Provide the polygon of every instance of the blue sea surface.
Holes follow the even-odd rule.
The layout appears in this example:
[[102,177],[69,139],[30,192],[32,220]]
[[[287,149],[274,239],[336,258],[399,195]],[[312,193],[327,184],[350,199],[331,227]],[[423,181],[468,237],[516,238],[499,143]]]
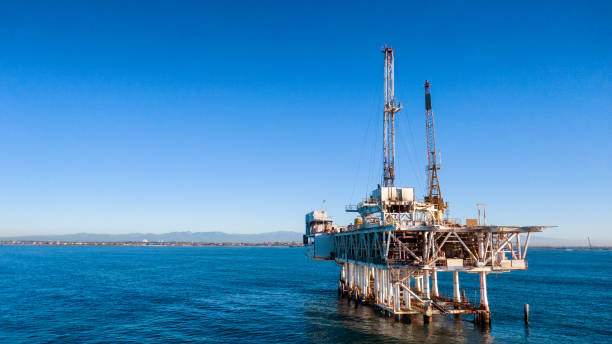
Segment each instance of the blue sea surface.
[[[222,247],[68,247],[0,246],[0,343],[166,343],[170,342],[213,343],[424,343],[520,343],[603,343],[612,341],[612,251],[531,250],[528,254],[529,270],[488,276],[489,297],[492,313],[491,330],[482,330],[470,322],[471,315],[458,319],[451,316],[436,317],[432,324],[426,325],[416,316],[411,323],[396,322],[365,306],[357,306],[337,297],[339,266],[332,262],[308,260],[301,248]],[[469,298],[477,299],[477,275],[461,274],[461,283]],[[439,273],[441,293],[451,294],[452,274]],[[530,325],[527,329],[523,322],[523,303],[529,303],[531,310]]]

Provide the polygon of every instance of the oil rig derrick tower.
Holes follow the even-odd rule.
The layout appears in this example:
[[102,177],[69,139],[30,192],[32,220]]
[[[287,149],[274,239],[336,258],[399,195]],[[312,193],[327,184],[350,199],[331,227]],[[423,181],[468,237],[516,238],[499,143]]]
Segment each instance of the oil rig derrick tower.
[[[383,182],[358,204],[345,206],[347,212],[358,213],[354,222],[346,226],[335,225],[325,210],[316,210],[306,214],[306,232],[303,238],[307,253],[313,259],[334,261],[341,266],[338,290],[340,295],[358,304],[370,304],[382,312],[399,320],[403,316],[422,315],[425,323],[432,321],[434,314],[473,314],[475,321],[488,325],[490,317],[486,280],[487,274],[527,269],[526,254],[532,232],[540,232],[549,226],[509,226],[487,225],[474,219],[459,220],[442,217],[448,205],[443,201],[438,180],[439,165],[436,154],[434,122],[429,81],[425,82],[426,127],[427,131],[428,189],[423,201],[416,199],[413,187],[399,187],[395,185],[395,116],[401,108],[394,95],[394,50],[386,45],[382,50],[384,54],[384,89]],[[468,300],[460,290],[459,273],[479,274],[480,284],[480,301]],[[447,296],[438,288],[438,273],[452,273],[452,292]]]
[[385,56],[384,73],[384,102],[383,141],[383,158],[384,162],[383,177],[383,185],[386,187],[394,186],[395,176],[395,115],[401,108],[401,103],[396,104],[396,100],[394,94],[394,56],[392,47],[384,46],[383,51]]

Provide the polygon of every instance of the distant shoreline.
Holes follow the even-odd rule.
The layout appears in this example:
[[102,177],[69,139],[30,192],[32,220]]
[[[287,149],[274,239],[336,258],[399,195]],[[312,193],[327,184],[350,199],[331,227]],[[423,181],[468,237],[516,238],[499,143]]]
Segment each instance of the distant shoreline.
[[[139,242],[133,241],[91,242],[69,241],[43,241],[39,240],[35,241],[18,240],[0,241],[0,246],[99,246],[122,247],[303,247],[303,244],[295,241],[285,242],[240,243],[223,243],[201,242]],[[590,248],[585,246],[531,246],[530,249],[553,250],[612,250],[612,246],[598,246]]]
[[216,243],[194,242],[110,242],[84,242],[62,241],[26,241],[13,240],[9,241],[0,241],[0,246],[92,246],[147,247],[302,247],[303,244],[296,242],[274,242],[252,243]]
[[595,246],[591,247],[581,246],[530,246],[530,249],[536,249],[557,250],[612,250],[612,246]]

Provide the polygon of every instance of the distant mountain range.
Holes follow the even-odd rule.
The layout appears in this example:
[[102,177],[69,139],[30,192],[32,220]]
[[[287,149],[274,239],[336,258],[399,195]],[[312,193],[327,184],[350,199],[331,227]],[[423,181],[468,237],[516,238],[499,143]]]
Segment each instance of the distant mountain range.
[[219,232],[194,232],[187,231],[183,232],[173,232],[160,234],[146,233],[112,234],[104,234],[82,233],[59,235],[37,235],[6,237],[0,237],[0,240],[7,241],[54,241],[77,242],[140,242],[144,241],[155,242],[189,242],[212,243],[255,243],[278,242],[302,242],[302,233],[287,231],[281,231],[253,234],[234,234]]
[[[536,233],[532,236],[530,244],[531,247],[588,247],[588,241],[586,237],[582,240],[578,239],[552,238],[554,237],[542,237]],[[611,244],[610,241],[593,241],[592,243],[594,247],[608,246]]]

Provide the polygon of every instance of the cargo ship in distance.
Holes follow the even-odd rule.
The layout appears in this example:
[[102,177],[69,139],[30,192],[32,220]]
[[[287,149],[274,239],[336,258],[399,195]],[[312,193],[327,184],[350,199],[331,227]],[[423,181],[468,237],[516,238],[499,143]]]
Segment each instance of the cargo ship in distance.
[[[347,206],[345,211],[357,213],[354,222],[346,226],[335,225],[324,210],[315,210],[306,215],[306,231],[304,238],[307,254],[316,260],[331,260],[340,265],[338,294],[357,304],[369,304],[388,316],[394,316],[398,321],[409,316],[422,315],[424,324],[431,322],[436,314],[472,314],[475,322],[486,326],[490,324],[490,312],[487,291],[487,275],[527,269],[526,257],[531,234],[552,226],[521,226],[487,225],[484,205],[478,205],[479,219],[467,219],[465,223],[445,217],[448,205],[443,199],[438,178],[439,164],[435,142],[434,119],[429,81],[425,81],[425,124],[427,135],[427,191],[422,200],[417,199],[413,187],[395,186],[395,115],[403,108],[394,96],[394,51],[386,45],[383,49],[384,58],[383,159],[382,182],[367,197],[357,204]],[[460,287],[460,273],[479,274],[479,301],[467,299]],[[438,273],[452,273],[453,287],[452,295],[443,295],[438,289]]]

